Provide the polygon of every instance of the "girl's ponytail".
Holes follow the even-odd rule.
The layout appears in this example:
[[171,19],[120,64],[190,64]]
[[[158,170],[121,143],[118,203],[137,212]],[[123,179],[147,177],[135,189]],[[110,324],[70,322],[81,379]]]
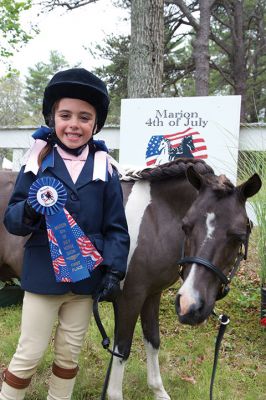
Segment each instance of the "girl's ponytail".
[[46,145],[41,151],[38,156],[38,166],[40,167],[42,163],[42,162],[46,156],[50,153],[53,147],[54,146],[50,143],[47,143]]

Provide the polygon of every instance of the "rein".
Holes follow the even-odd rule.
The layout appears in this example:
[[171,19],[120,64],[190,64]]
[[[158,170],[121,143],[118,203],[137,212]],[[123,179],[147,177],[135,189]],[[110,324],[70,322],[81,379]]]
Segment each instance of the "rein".
[[214,310],[213,309],[212,314],[213,315],[217,317],[220,323],[220,325],[219,330],[216,339],[215,345],[214,358],[212,372],[210,386],[210,400],[214,399],[213,398],[213,389],[216,372],[219,354],[219,352],[222,340],[227,326],[230,322],[230,320],[228,316],[224,314],[218,316]]
[[[93,304],[93,313],[98,330],[99,330],[102,337],[102,341],[101,343],[103,348],[108,351],[111,355],[111,357],[106,374],[100,399],[105,400],[110,376],[113,359],[113,356],[119,357],[119,358],[123,359],[123,355],[114,351],[115,346],[115,342],[112,349],[114,350],[109,349],[110,343],[110,339],[107,335],[103,325],[100,318],[98,305],[99,303],[99,296],[98,296],[94,299]],[[114,332],[116,332],[116,305],[113,301],[114,315],[115,325]]]
[[[185,245],[183,245],[182,258],[178,261],[178,265],[180,265],[181,269],[179,273],[181,278],[183,279],[184,265],[189,264],[196,264],[204,267],[210,270],[218,277],[222,284],[221,289],[217,296],[216,300],[219,300],[223,298],[228,294],[230,289],[229,285],[231,281],[235,275],[242,260],[246,260],[247,258],[249,237],[252,229],[252,222],[247,218],[246,231],[246,237],[244,243],[240,245],[238,254],[235,261],[233,266],[228,276],[225,275],[221,270],[208,260],[200,257],[194,256],[188,257],[184,256],[184,251]],[[211,379],[210,386],[210,400],[213,400],[213,389],[217,366],[217,365],[221,343],[227,326],[231,322],[228,316],[224,314],[218,316],[213,309],[212,315],[216,316],[220,322],[220,327],[216,339],[214,357]]]

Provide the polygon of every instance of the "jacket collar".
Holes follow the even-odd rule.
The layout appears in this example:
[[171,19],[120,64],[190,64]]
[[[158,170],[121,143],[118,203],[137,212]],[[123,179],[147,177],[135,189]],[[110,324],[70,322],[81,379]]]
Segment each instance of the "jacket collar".
[[54,155],[54,166],[46,168],[51,174],[58,178],[61,182],[67,186],[72,190],[76,192],[79,188],[87,184],[92,181],[93,171],[93,163],[94,155],[90,152],[80,174],[75,184],[68,171],[62,158],[58,153],[55,148]]

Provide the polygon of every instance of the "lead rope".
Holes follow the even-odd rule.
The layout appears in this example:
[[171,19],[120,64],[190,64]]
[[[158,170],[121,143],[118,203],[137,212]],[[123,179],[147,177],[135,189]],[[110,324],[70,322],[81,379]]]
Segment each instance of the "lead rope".
[[[105,377],[102,391],[100,400],[105,400],[109,381],[110,377],[111,369],[113,360],[113,356],[120,357],[118,358],[123,358],[123,355],[114,351],[115,347],[115,340],[113,346],[113,350],[109,349],[110,343],[110,339],[107,335],[103,325],[100,318],[98,306],[99,300],[100,295],[94,299],[93,304],[93,313],[96,323],[97,326],[100,332],[102,337],[102,341],[101,343],[103,348],[108,351],[111,355],[110,361],[108,367]],[[116,333],[116,316],[117,314],[116,309],[116,305],[117,304],[113,303],[114,313],[114,318],[115,324],[114,329],[114,333]]]
[[221,315],[219,317],[213,309],[212,314],[217,317],[220,323],[220,325],[219,330],[216,339],[214,357],[210,387],[210,400],[213,400],[213,389],[216,372],[218,359],[219,356],[219,352],[222,340],[227,326],[230,322],[230,321],[229,317],[223,314]]

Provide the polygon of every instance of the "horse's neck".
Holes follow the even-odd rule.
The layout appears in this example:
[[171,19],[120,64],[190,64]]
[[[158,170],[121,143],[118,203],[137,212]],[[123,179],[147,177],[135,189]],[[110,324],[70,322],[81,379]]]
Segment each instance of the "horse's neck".
[[169,152],[168,146],[167,143],[166,143],[162,150],[163,155],[164,154],[168,154]]
[[192,150],[192,142],[188,141],[190,142],[186,142],[184,148],[184,153],[187,154],[191,154]]

